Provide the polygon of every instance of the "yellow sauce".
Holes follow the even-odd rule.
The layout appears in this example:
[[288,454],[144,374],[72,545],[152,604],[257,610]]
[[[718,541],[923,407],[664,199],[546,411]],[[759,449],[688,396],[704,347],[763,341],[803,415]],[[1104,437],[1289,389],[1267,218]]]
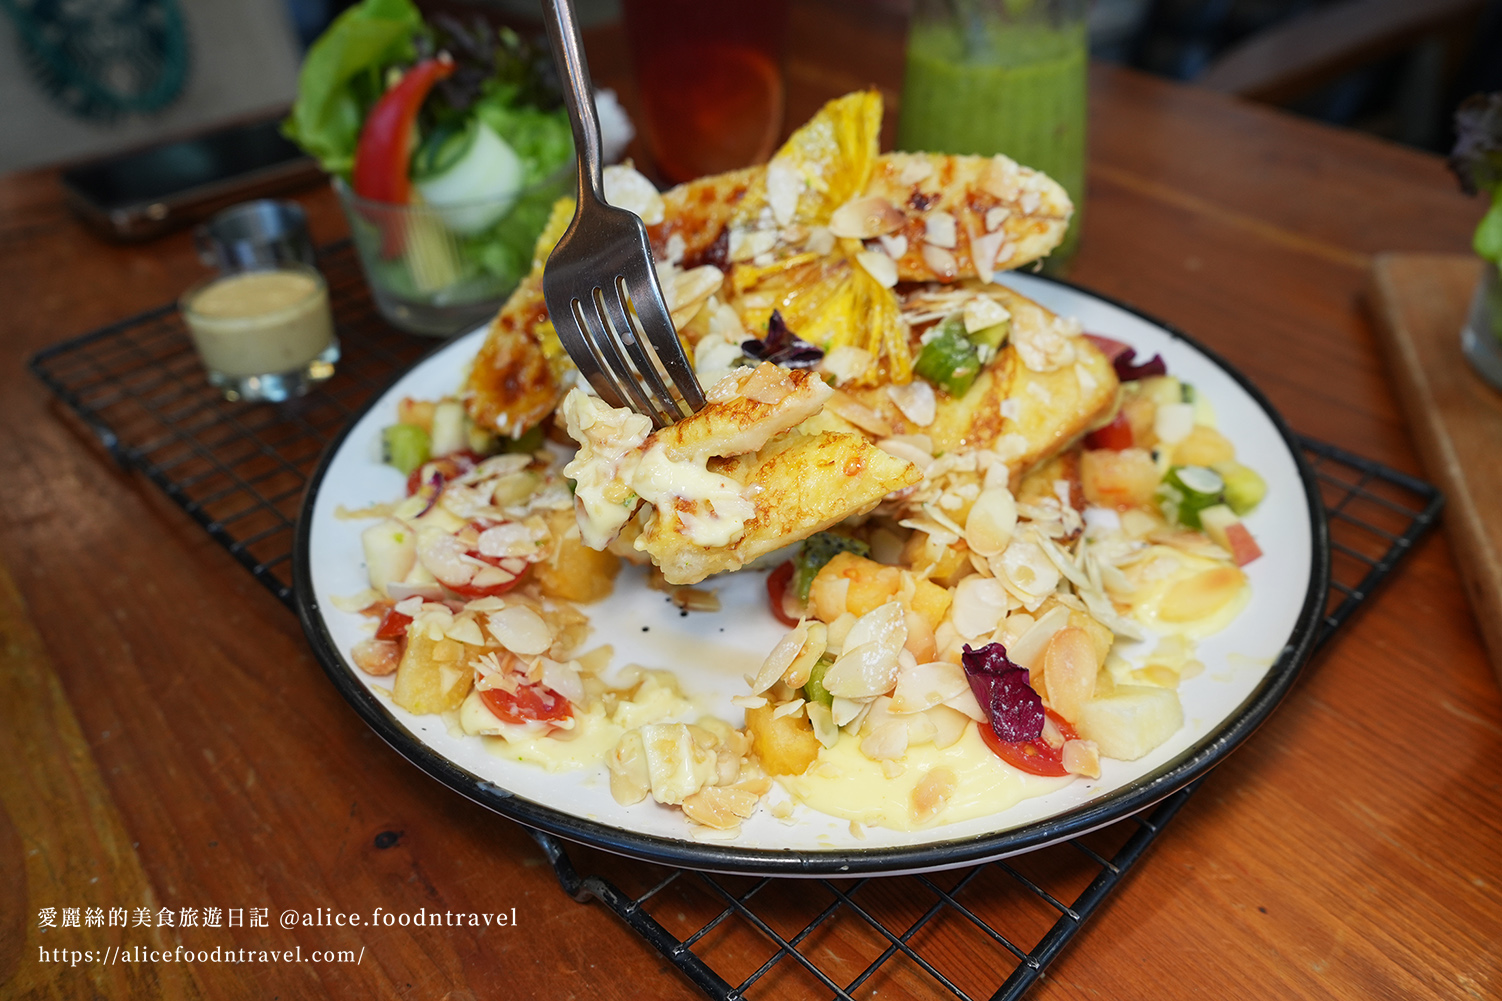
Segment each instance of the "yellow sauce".
[[185,302],[182,311],[206,368],[226,376],[245,377],[289,372],[313,361],[332,344],[333,332],[326,287],[310,268],[307,272],[291,270],[256,271],[226,276],[209,284]]
[[[942,750],[928,744],[910,747],[902,761],[903,773],[888,779],[881,764],[866,757],[859,749],[860,738],[842,733],[836,745],[824,749],[805,774],[778,778],[797,801],[817,811],[870,826],[909,831],[972,819],[1000,812],[1024,800],[1046,794],[1069,784],[1075,776],[1052,778],[1028,775],[1002,762],[986,746],[972,722],[958,742]],[[958,780],[954,793],[942,809],[924,822],[914,816],[913,790],[931,769],[942,766],[952,769]]]
[[1127,570],[1128,579],[1136,585],[1136,589],[1129,597],[1133,616],[1150,629],[1162,635],[1174,634],[1198,639],[1222,630],[1241,613],[1251,599],[1251,584],[1244,582],[1235,595],[1208,614],[1188,621],[1175,621],[1161,616],[1164,600],[1175,585],[1205,571],[1225,567],[1226,563],[1185,553],[1167,546],[1152,547],[1147,558]]

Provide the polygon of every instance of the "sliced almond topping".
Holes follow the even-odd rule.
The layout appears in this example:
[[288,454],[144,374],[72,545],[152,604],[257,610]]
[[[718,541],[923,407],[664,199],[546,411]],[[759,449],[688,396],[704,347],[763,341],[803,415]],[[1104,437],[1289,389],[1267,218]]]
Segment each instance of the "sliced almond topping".
[[869,196],[848,201],[835,210],[830,218],[829,229],[835,236],[865,240],[893,232],[902,226],[906,218],[903,213],[885,199],[878,196]]
[[935,211],[927,217],[925,225],[925,241],[932,245],[948,249],[954,249],[957,245],[957,228],[955,216],[946,211]]
[[[950,251],[930,243],[924,246],[922,253],[924,262],[940,280],[951,280],[957,275],[958,269],[954,255]],[[896,269],[893,265],[893,284],[895,284]]]
[[[856,254],[856,260],[869,275],[880,285],[885,288],[892,288],[897,284],[898,276],[895,262],[885,254],[872,251],[862,251]],[[925,260],[927,260],[927,249],[925,249]],[[951,276],[953,271],[951,255]]]
[[894,430],[888,420],[878,412],[866,406],[840,390],[836,390],[826,405],[829,410],[865,431],[883,438],[892,436]]

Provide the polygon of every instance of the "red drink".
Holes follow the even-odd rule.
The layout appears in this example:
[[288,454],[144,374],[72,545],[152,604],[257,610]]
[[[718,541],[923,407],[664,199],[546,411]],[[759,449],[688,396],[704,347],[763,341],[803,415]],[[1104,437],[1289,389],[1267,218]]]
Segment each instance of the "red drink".
[[675,183],[764,161],[773,152],[782,124],[784,94],[780,58],[786,14],[786,0],[624,0],[624,19],[640,90],[646,137],[661,173]]

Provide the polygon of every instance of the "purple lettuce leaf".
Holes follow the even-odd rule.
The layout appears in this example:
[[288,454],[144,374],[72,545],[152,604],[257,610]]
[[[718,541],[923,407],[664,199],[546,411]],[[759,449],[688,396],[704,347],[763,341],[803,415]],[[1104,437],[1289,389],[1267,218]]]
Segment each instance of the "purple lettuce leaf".
[[1146,361],[1138,364],[1136,351],[1128,350],[1113,358],[1113,365],[1119,380],[1123,382],[1134,381],[1153,376],[1166,375],[1167,367],[1160,354],[1156,354]]
[[1045,718],[1041,696],[1029,685],[1029,672],[1010,661],[1002,644],[994,642],[975,650],[965,644],[961,663],[976,699],[987,716],[993,731],[1000,740],[1014,743],[1041,739]]
[[754,360],[768,362],[788,368],[813,367],[825,356],[822,349],[796,336],[788,327],[778,312],[774,310],[769,320],[767,337],[763,339],[750,338],[741,343],[741,351]]

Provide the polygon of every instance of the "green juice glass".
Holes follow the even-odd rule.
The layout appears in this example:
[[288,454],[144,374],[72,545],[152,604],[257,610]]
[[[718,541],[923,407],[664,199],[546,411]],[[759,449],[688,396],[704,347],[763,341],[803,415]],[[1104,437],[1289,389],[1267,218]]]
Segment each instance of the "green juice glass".
[[917,0],[910,25],[896,145],[903,150],[985,155],[1004,154],[1022,164],[1044,172],[1064,186],[1074,204],[1074,215],[1064,241],[1045,262],[1045,270],[1056,274],[1066,268],[1079,240],[1084,184],[1086,109],[1087,34],[1085,0]]

